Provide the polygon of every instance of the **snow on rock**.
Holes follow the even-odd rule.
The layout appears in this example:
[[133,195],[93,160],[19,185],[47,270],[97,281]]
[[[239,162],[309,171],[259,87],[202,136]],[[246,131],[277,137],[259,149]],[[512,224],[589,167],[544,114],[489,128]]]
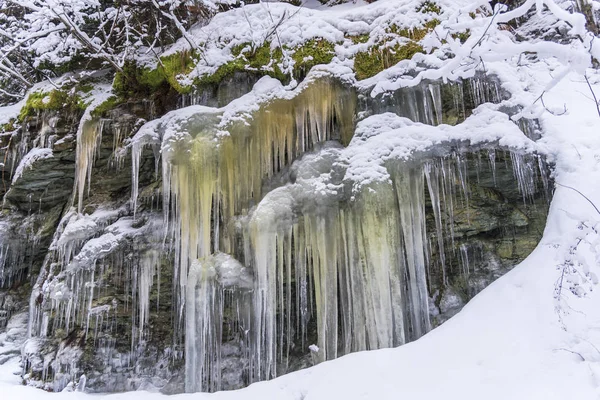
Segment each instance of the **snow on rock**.
[[52,150],[48,148],[34,148],[25,155],[22,159],[17,167],[13,176],[12,182],[13,184],[18,181],[26,170],[32,168],[33,164],[37,161],[52,158],[53,154]]
[[[324,39],[335,44],[336,59],[333,63],[343,66],[348,58],[360,51],[365,51],[371,46],[390,36],[390,27],[400,27],[410,29],[421,26],[434,18],[445,19],[461,11],[465,14],[476,9],[469,0],[436,0],[441,10],[441,15],[420,11],[417,3],[411,0],[380,0],[373,4],[356,4],[351,9],[346,5],[315,10],[308,7],[298,7],[285,3],[262,3],[243,6],[215,16],[208,25],[192,27],[187,39],[182,38],[162,55],[170,55],[190,48],[189,39],[202,50],[202,56],[193,71],[182,80],[190,83],[194,78],[214,74],[218,67],[234,59],[232,49],[237,46],[244,45],[255,48],[262,46],[265,42],[269,42],[272,49],[280,47],[292,49],[312,39]],[[368,34],[368,40],[364,43],[354,43],[349,37]],[[397,41],[407,41],[407,38],[397,37]],[[470,4],[469,11],[463,10]]]
[[12,120],[17,119],[21,110],[26,103],[26,99],[23,100],[11,105],[0,107],[0,125],[7,124]]
[[348,165],[345,179],[353,181],[356,189],[376,181],[385,181],[390,178],[383,164],[389,160],[405,160],[417,153],[429,150],[436,146],[436,151],[441,151],[439,144],[454,145],[464,142],[471,146],[484,145],[493,145],[508,149],[526,152],[543,151],[542,147],[526,137],[516,124],[512,122],[507,114],[497,111],[498,105],[484,104],[476,109],[467,120],[456,126],[445,125],[433,126],[414,122],[391,113],[380,114],[369,117],[359,123],[350,145],[342,151],[341,162]]
[[91,239],[86,242],[70,264],[67,269],[72,271],[81,268],[92,267],[96,260],[100,259],[113,252],[128,239],[140,234],[143,230],[142,228],[135,228],[131,225],[134,223],[133,218],[122,218],[117,221],[105,229],[105,233],[98,237]]

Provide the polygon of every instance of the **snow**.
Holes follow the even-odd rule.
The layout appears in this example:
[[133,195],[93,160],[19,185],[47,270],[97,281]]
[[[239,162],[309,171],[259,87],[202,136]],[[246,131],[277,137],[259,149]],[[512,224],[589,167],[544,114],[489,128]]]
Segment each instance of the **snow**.
[[[311,3],[307,6],[296,7],[286,3],[264,2],[252,5],[246,5],[228,12],[217,14],[207,25],[191,27],[189,34],[191,41],[199,47],[201,55],[194,70],[187,77],[180,77],[180,82],[189,83],[194,78],[213,74],[218,67],[234,59],[231,50],[237,46],[250,44],[255,48],[262,46],[266,42],[270,42],[271,49],[280,48],[292,49],[312,39],[321,38],[337,44],[335,48],[336,57],[330,66],[337,70],[341,76],[348,66],[347,59],[390,36],[389,29],[392,26],[411,28],[417,27],[439,16],[417,11],[417,4],[411,0],[380,0],[372,4],[362,2],[324,8]],[[437,2],[445,14],[471,4],[469,0],[442,0]],[[182,38],[161,55],[165,56],[191,49],[188,39]],[[369,34],[368,42],[355,44],[347,37]],[[408,41],[396,34],[396,41]]]
[[18,182],[18,180],[26,170],[32,168],[33,164],[37,161],[52,158],[53,154],[52,150],[48,148],[34,148],[24,156],[17,167],[12,179],[12,183]]
[[15,119],[19,116],[20,111],[26,103],[26,99],[23,99],[17,103],[8,106],[0,107],[0,125],[6,124]]
[[386,181],[389,177],[383,165],[386,161],[393,159],[408,159],[417,152],[424,152],[436,145],[466,142],[471,146],[476,146],[481,144],[490,145],[497,143],[497,147],[531,153],[536,151],[543,152],[543,148],[523,135],[522,131],[510,120],[507,114],[496,110],[500,106],[487,103],[477,108],[467,120],[456,126],[445,125],[433,126],[417,123],[390,113],[380,114],[369,117],[359,123],[350,145],[342,151],[342,157],[348,165],[345,179],[354,181],[356,189],[376,181]]
[[[595,230],[600,220],[600,214],[575,188],[596,204],[600,204],[600,116],[591,91],[600,91],[600,76],[594,71],[582,69],[564,70],[565,61],[560,52],[542,62],[518,62],[511,51],[486,59],[486,69],[497,76],[513,97],[503,106],[523,106],[525,111],[510,118],[495,106],[483,105],[462,125],[430,127],[389,114],[378,115],[362,120],[352,144],[342,152],[349,162],[348,177],[360,181],[381,179],[379,166],[388,158],[404,158],[438,143],[469,140],[471,144],[495,142],[508,148],[542,152],[556,165],[554,179],[559,183],[553,198],[543,238],[537,248],[526,260],[480,293],[453,318],[418,340],[398,348],[356,353],[237,391],[212,394],[179,395],[175,398],[250,399],[395,399],[400,398],[439,399],[598,399],[600,395],[600,311],[597,306],[600,300],[594,277],[598,272],[598,235]],[[297,14],[305,29],[314,29],[310,34],[330,34],[334,39],[342,22],[359,32],[392,9],[394,2],[380,0],[376,5],[322,12],[306,9]],[[221,123],[233,120],[259,103],[301,89],[287,89],[264,77],[253,93],[222,109],[209,109],[196,106],[171,113],[160,122],[171,139],[184,123],[199,112],[223,116]],[[55,398],[66,399],[101,398],[110,400],[165,399],[161,394],[139,392],[95,396],[79,393],[51,394],[17,384],[8,371],[16,369],[14,360],[0,366],[0,390],[6,398],[34,399]],[[414,84],[415,78],[396,79],[420,60],[441,70],[423,76],[436,79],[449,70],[442,61],[424,56],[420,59],[400,63],[365,83],[374,93]],[[535,143],[523,136],[513,122],[523,116],[539,118],[544,137]],[[90,244],[91,252],[112,245],[119,232],[130,235],[124,219]],[[229,16],[249,11],[247,6],[221,17],[222,35],[231,35],[234,44],[254,37],[235,36],[238,25],[229,25]],[[160,140],[155,135],[159,122],[154,121],[140,131],[138,139],[150,143]],[[561,290],[563,264],[572,259],[582,270],[581,276],[568,276]],[[257,21],[266,19],[265,5],[256,5],[251,16]],[[584,49],[575,45],[576,56],[567,61],[581,67]],[[518,47],[518,52],[529,49],[541,50],[550,56],[558,47]],[[290,8],[288,5],[268,5],[275,17]],[[292,42],[299,33],[291,27],[283,37]],[[536,99],[543,93],[546,107]],[[580,24],[568,17],[575,30]],[[257,25],[256,32],[264,32],[264,25]],[[583,76],[584,71],[588,75],[591,90]],[[7,338],[0,336],[0,342],[6,347]],[[226,58],[212,60],[214,66]],[[578,245],[577,255],[569,251]],[[368,8],[370,14],[358,14]],[[548,112],[564,109],[566,113]]]
[[[560,275],[557,267],[563,258],[565,250],[579,234],[578,221],[598,221],[598,216],[589,203],[574,191],[559,187],[554,196],[544,237],[536,250],[521,264],[480,293],[456,316],[420,339],[399,348],[357,353],[270,381],[258,383],[243,390],[213,394],[180,395],[175,398],[252,399],[395,399],[399,397],[429,399],[449,398],[474,399],[597,399],[599,394],[598,352],[600,315],[597,291],[588,292],[582,298],[569,294],[565,296],[569,306],[557,313],[554,295],[555,284]],[[566,104],[569,113],[559,117],[545,112],[540,119],[545,134],[541,142],[556,162],[556,181],[577,188],[598,205],[600,201],[600,187],[589,183],[600,181],[600,137],[597,133],[600,119],[586,84],[580,75],[570,74],[547,95],[547,105]],[[0,390],[9,398],[33,399],[56,398],[66,399],[101,398],[110,400],[165,399],[161,394],[139,392],[94,396],[78,393],[52,394],[1,381]],[[551,76],[536,70],[538,81],[519,82],[522,74],[530,73],[531,68],[511,68],[511,80],[506,82],[515,89],[531,85],[544,87]],[[530,104],[527,92],[515,90],[515,100]],[[594,84],[594,90],[600,89],[600,85]]]

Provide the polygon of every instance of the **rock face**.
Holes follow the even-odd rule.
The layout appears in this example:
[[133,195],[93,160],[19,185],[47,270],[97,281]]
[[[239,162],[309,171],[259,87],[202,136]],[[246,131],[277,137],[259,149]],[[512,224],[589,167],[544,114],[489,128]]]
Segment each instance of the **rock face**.
[[[427,84],[395,93],[392,97],[370,99],[339,83],[326,79],[295,99],[265,103],[253,115],[249,127],[232,126],[229,137],[212,142],[213,116],[204,116],[193,126],[180,125],[182,138],[172,150],[152,141],[139,144],[131,139],[155,111],[143,103],[122,104],[100,119],[90,120],[87,131],[78,130],[80,117],[47,112],[29,120],[25,128],[2,137],[0,156],[7,160],[2,166],[4,207],[0,220],[0,331],[4,330],[11,315],[29,311],[29,333],[23,349],[23,380],[53,392],[81,384],[90,392],[154,389],[169,393],[185,391],[235,389],[356,350],[396,345],[415,339],[457,313],[468,300],[531,253],[541,237],[549,201],[548,167],[538,155],[513,153],[492,143],[481,147],[458,142],[386,164],[392,183],[371,186],[357,194],[343,179],[345,171],[341,150],[352,140],[357,119],[387,111],[428,124],[459,123],[482,101],[500,101],[499,89],[485,78],[447,85]],[[253,78],[243,76],[181,101],[221,106],[249,89]],[[359,313],[356,293],[381,295],[384,306],[368,305]],[[371,315],[378,331],[363,330]],[[534,136],[534,126],[524,132]],[[399,269],[391,274],[393,261]],[[378,314],[368,308],[387,310]]]

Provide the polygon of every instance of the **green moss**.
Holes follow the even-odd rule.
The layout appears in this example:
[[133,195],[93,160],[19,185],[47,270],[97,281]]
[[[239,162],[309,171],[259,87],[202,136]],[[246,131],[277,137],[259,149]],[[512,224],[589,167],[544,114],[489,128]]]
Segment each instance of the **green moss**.
[[[220,66],[214,74],[204,76],[196,84],[216,84],[237,72],[246,71],[251,71],[259,75],[267,75],[285,82],[289,78],[282,70],[280,66],[284,59],[281,47],[272,51],[270,42],[266,42],[256,48],[249,44],[243,44],[233,47],[231,51],[235,58],[231,61]],[[329,63],[333,59],[335,44],[321,38],[314,38],[295,48],[286,48],[294,62],[293,71],[294,77],[304,77],[312,67],[316,65]]]
[[363,34],[361,35],[357,35],[347,36],[347,38],[351,40],[354,44],[364,43],[368,42],[369,38],[370,38],[370,34]]
[[214,74],[204,76],[200,79],[199,84],[215,84],[232,75],[236,72],[245,71],[253,71],[260,75],[268,75],[283,81],[287,77],[281,70],[278,65],[282,60],[282,54],[280,49],[271,52],[269,41],[258,47],[254,47],[249,44],[244,44],[236,46],[232,48],[232,53],[235,57],[234,60],[220,66]]
[[4,124],[0,125],[0,132],[4,133],[5,132],[12,132],[16,130],[17,129],[16,122],[18,122],[14,119],[11,119],[10,121]]
[[183,51],[162,58],[159,67],[155,70],[148,71],[142,74],[143,83],[155,87],[160,86],[166,78],[166,80],[170,86],[180,93],[188,93],[192,87],[182,85],[178,80],[178,76],[187,75],[194,69],[196,62],[195,60],[196,56],[193,52],[187,51]]
[[316,38],[308,41],[302,45],[293,49],[293,53],[292,58],[295,62],[294,67],[294,76],[297,77],[305,76],[313,66],[323,64],[327,64],[331,62],[335,53],[335,44],[326,40],[320,38]]
[[109,111],[115,109],[119,105],[123,103],[123,99],[116,96],[111,96],[106,100],[94,109],[91,113],[92,117],[98,118],[104,115]]
[[90,59],[81,54],[75,54],[65,63],[54,64],[46,60],[41,63],[38,68],[40,70],[51,71],[54,75],[58,76],[81,69],[88,69],[89,67]]
[[119,97],[126,98],[134,98],[147,97],[151,95],[163,86],[167,84],[163,71],[160,69],[151,69],[138,66],[134,61],[127,61],[122,68],[122,72],[117,72],[113,82],[113,90]]
[[389,33],[391,33],[417,41],[421,40],[430,32],[437,26],[441,23],[438,19],[432,19],[423,24],[421,27],[407,28],[401,28],[394,24],[391,25],[385,30]]
[[63,90],[55,89],[49,92],[35,92],[29,95],[25,104],[20,113],[18,120],[23,121],[26,117],[35,115],[38,111],[45,110],[63,110],[80,111],[85,108],[87,104],[85,102],[79,95],[75,94],[72,95]]
[[465,43],[468,38],[470,37],[471,33],[469,29],[466,29],[468,30],[462,32],[454,33],[451,36],[455,39],[461,40],[460,41],[461,43]]
[[399,61],[412,58],[416,53],[423,52],[423,47],[415,41],[411,41],[402,46],[398,45],[391,47],[381,48],[373,47],[365,52],[360,52],[356,54],[354,62],[355,73],[358,80],[369,78],[399,62]]
[[[182,94],[189,93],[194,86],[217,84],[237,72],[250,71],[259,75],[268,75],[285,82],[289,77],[282,70],[280,66],[283,60],[283,53],[281,49],[271,50],[271,42],[265,42],[260,46],[256,47],[249,43],[236,46],[231,50],[234,59],[222,65],[212,74],[202,76],[189,85],[182,85],[177,78],[189,74],[195,68],[197,55],[193,52],[186,51],[163,57],[156,69],[150,69],[138,66],[135,62],[128,62],[123,67],[123,71],[116,74],[113,85],[114,92],[122,99],[146,97],[168,86]],[[314,65],[330,63],[333,57],[335,44],[320,38],[315,38],[295,48],[288,49],[294,62],[293,72],[295,77],[300,77],[306,74]]]
[[89,94],[93,89],[93,85],[90,83],[83,83],[78,86],[78,91],[83,93],[85,94]]
[[433,1],[427,0],[416,7],[416,11],[418,12],[425,13],[441,14],[441,7]]

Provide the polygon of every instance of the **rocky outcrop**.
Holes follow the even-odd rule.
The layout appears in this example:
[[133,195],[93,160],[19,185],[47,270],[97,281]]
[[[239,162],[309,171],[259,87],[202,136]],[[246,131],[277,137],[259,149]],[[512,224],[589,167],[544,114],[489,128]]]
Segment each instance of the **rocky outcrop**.
[[[178,297],[182,278],[177,268],[182,244],[172,231],[177,225],[164,225],[165,219],[172,220],[182,198],[163,197],[164,164],[157,147],[147,146],[140,153],[137,208],[132,207],[132,138],[143,123],[156,117],[154,107],[147,102],[123,103],[92,122],[100,127],[93,141],[90,175],[84,178],[85,188],[76,187],[82,164],[77,162],[79,118],[53,112],[30,119],[26,131],[16,131],[4,144],[3,154],[12,161],[4,166],[6,189],[2,192],[5,206],[0,222],[6,228],[0,236],[0,299],[0,331],[9,316],[1,310],[22,311],[24,302],[31,302],[30,335],[23,352],[24,381],[55,392],[78,384],[85,374],[85,389],[92,392],[156,389],[171,393],[184,391],[186,311]],[[418,162],[437,171],[436,178],[422,179],[426,227],[427,283],[430,325],[437,326],[452,316],[478,292],[527,256],[539,241],[544,226],[548,200],[547,165],[536,155],[511,153],[500,148],[459,146],[425,154]],[[352,100],[351,120],[387,111],[431,124],[460,122],[482,101],[493,100],[498,91],[483,81],[474,81],[443,86],[428,83],[383,99],[367,99],[350,89],[343,93]],[[235,389],[246,385],[254,379],[248,365],[249,339],[240,323],[244,300],[223,284],[222,313],[215,331],[219,332],[219,389]],[[243,228],[254,206],[267,194],[301,179],[290,154],[285,155],[274,173],[262,178],[258,186],[263,194],[248,200],[243,212],[235,211],[235,219],[226,222],[220,208],[209,218],[213,227],[209,236],[215,237],[215,220],[221,221],[234,246],[227,251],[254,277],[250,259],[244,259]],[[308,292],[305,332],[286,331],[280,340],[288,345],[289,356],[276,367],[279,374],[310,366],[321,358],[318,351],[307,347],[319,341],[319,324],[316,319],[314,292]],[[206,89],[183,101],[221,106],[249,89],[254,80],[251,76],[234,75],[231,81]],[[344,142],[339,115],[320,122],[332,129],[331,139]],[[281,289],[294,298],[300,295],[296,285],[300,275],[284,279]],[[321,143],[306,149],[314,152],[296,155],[297,161],[320,150]],[[262,112],[268,115],[270,106],[282,111],[284,105],[275,102],[263,106]],[[272,316],[279,321],[284,312],[280,305]],[[341,199],[340,208],[350,207],[348,199]],[[78,190],[82,190],[84,202],[78,205]],[[441,184],[437,192],[426,185]],[[414,326],[407,336],[417,337]],[[313,272],[302,278],[311,281]]]

